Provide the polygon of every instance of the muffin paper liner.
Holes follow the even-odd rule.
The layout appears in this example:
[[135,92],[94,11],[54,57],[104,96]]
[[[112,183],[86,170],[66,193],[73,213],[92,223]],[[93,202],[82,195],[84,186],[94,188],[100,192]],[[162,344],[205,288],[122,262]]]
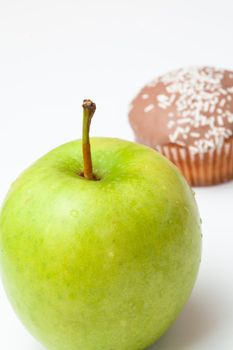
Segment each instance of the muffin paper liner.
[[187,149],[180,146],[174,144],[170,144],[165,146],[156,146],[155,149],[161,153],[175,164],[179,168],[191,186],[205,186],[212,185],[225,182],[233,179],[233,137],[231,137],[219,148],[209,151],[205,153],[200,153],[194,154],[190,152],[188,148]]

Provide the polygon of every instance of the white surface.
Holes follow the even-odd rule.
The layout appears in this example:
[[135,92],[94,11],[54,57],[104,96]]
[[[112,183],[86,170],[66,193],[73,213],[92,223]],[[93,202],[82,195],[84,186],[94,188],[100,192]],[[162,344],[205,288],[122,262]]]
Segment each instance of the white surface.
[[[0,0],[0,200],[2,200],[12,180],[26,167],[45,152],[66,141],[80,137],[81,131],[81,111],[80,106],[83,98],[89,97],[96,101],[98,110],[93,122],[92,135],[113,136],[129,139],[133,138],[126,119],[128,103],[142,85],[157,75],[171,69],[194,64],[207,64],[233,69],[233,51],[232,44],[233,22],[232,18],[233,2],[225,0],[218,1],[130,0],[105,1],[57,0],[26,1]],[[233,281],[232,276],[233,256],[232,252],[233,236],[232,211],[233,203],[233,182],[224,185],[201,189],[196,189],[198,203],[203,221],[203,257],[199,277],[191,299],[175,324],[153,349],[160,350],[231,350],[233,346]],[[9,350],[42,350],[41,346],[30,336],[15,316],[0,285],[0,349]]]

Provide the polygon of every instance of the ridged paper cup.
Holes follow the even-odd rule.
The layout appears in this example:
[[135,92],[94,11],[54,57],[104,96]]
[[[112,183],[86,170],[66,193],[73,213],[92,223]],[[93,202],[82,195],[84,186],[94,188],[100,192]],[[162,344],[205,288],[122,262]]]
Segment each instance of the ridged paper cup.
[[160,152],[177,166],[181,171],[191,186],[205,186],[217,184],[221,183],[226,182],[233,179],[233,137],[227,139],[221,147],[209,151],[205,153],[198,153],[194,154],[188,149],[175,144],[170,144],[162,146],[156,146],[156,150]]

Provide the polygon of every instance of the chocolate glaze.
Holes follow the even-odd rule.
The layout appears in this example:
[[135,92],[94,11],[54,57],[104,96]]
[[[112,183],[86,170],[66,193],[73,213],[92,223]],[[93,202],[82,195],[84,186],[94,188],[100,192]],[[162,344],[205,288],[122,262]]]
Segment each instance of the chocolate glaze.
[[144,87],[132,102],[131,108],[129,114],[129,120],[136,136],[136,140],[154,148],[161,146],[172,144],[182,147],[187,148],[191,154],[200,154],[209,152],[211,150],[221,149],[225,141],[230,139],[233,134],[233,72],[221,69],[217,69],[210,67],[192,67],[190,68],[177,70],[162,76],[153,81]]

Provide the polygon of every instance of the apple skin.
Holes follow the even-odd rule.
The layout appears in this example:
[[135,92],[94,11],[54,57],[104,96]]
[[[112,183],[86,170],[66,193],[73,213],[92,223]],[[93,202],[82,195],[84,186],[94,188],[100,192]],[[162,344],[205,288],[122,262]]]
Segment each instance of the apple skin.
[[81,141],[75,141],[62,145],[41,158],[21,175],[13,184],[3,205],[0,220],[0,258],[1,272],[6,292],[16,312],[29,331],[50,350],[135,350],[144,349],[157,340],[167,329],[176,318],[186,302],[192,290],[198,271],[201,253],[201,242],[200,219],[192,191],[181,174],[174,165],[158,153],[148,147],[117,139],[103,138],[92,138],[92,155],[95,173],[100,177],[100,181],[90,181],[78,175],[82,172],[82,164]]

